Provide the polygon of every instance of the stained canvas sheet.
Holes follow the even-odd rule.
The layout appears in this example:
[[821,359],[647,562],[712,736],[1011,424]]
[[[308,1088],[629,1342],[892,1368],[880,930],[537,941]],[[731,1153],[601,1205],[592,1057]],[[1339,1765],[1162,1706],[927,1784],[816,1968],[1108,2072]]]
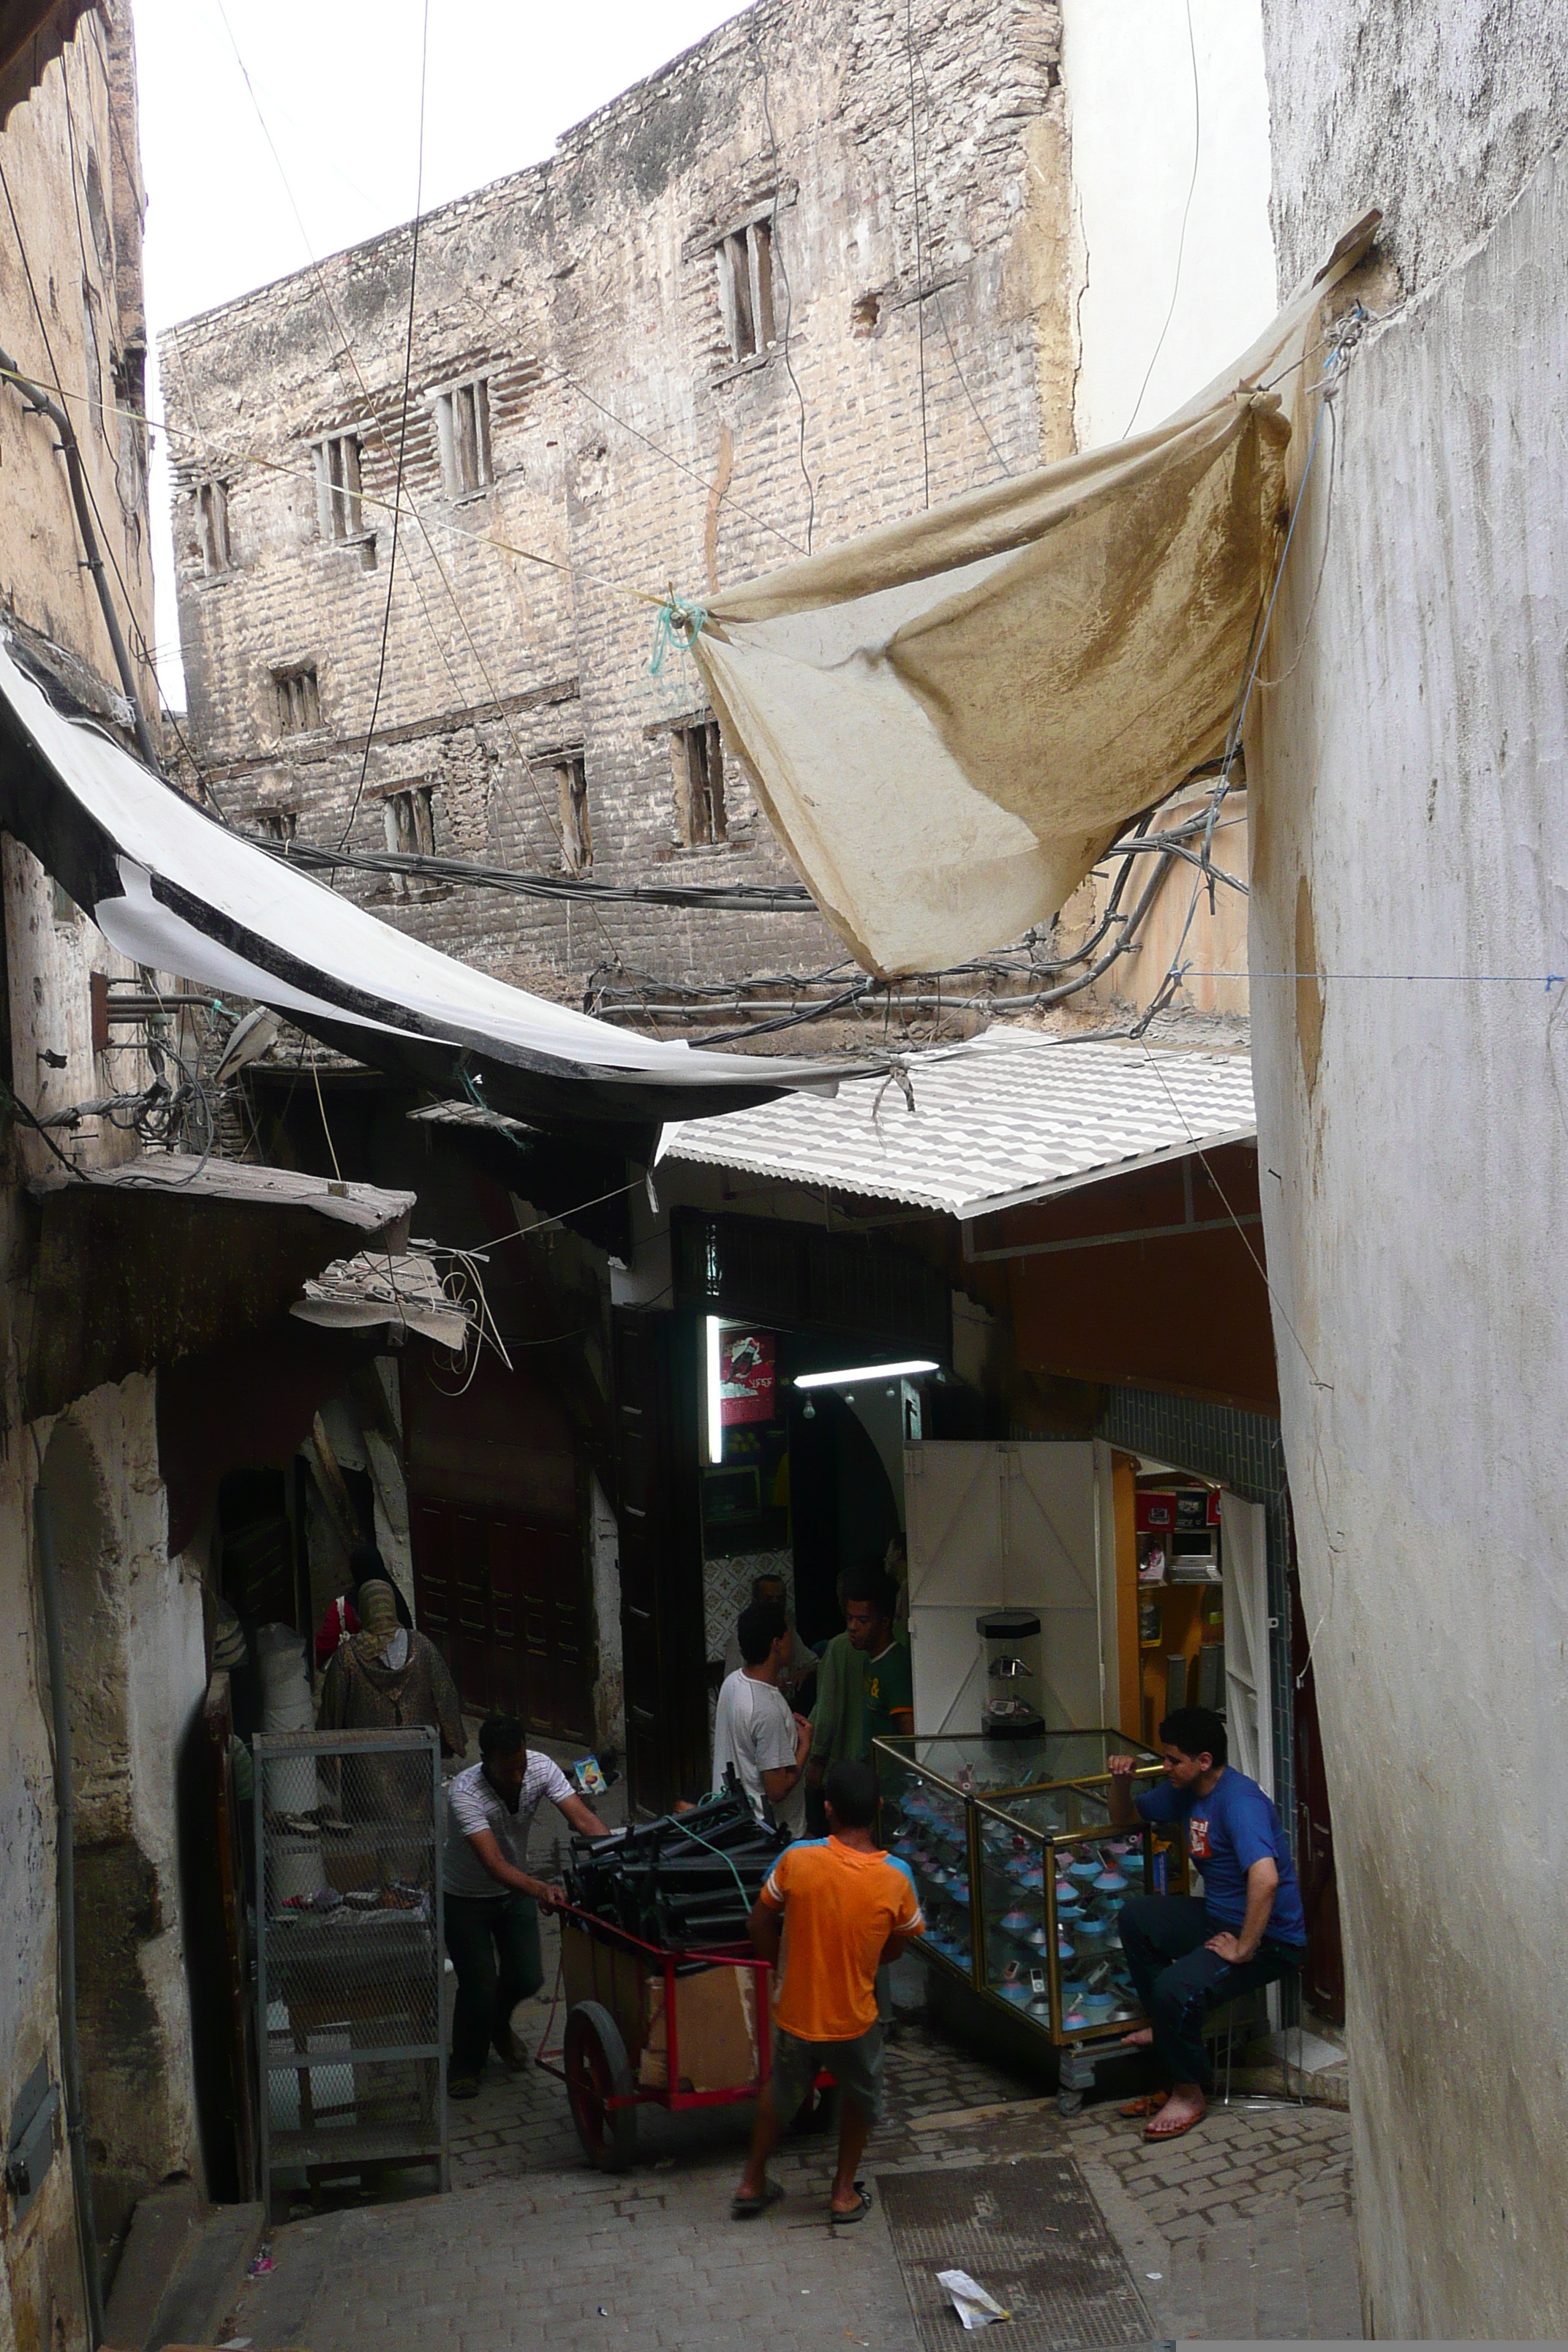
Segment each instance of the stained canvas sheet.
[[1373,221],[1351,233],[1317,282],[1225,376],[1154,432],[963,497],[713,598],[693,650],[729,740],[752,771],[770,815],[826,918],[868,969],[889,976],[945,965],[1012,941],[1032,924],[1050,920],[1124,825],[1222,748],[1261,606],[1279,555],[1290,488],[1288,452],[1326,298],[1370,243]]

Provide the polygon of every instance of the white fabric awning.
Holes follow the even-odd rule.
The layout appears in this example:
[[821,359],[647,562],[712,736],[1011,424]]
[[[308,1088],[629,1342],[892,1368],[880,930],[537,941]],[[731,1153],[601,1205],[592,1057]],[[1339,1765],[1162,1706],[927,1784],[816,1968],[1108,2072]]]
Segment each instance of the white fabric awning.
[[994,949],[1054,916],[1123,827],[1219,751],[1234,712],[1262,601],[1279,558],[1288,499],[1287,446],[1326,297],[1370,244],[1375,217],[1347,237],[1322,274],[1239,362],[1154,432],[967,495],[710,599],[693,650],[731,744],[749,764],[770,816],[825,916],[867,967],[887,976],[938,968]]
[[795,1086],[832,1088],[837,1074],[819,1064],[707,1050],[633,1034],[505,983],[400,931],[223,825],[150,772],[90,717],[61,707],[61,695],[21,655],[16,640],[0,628],[0,824],[26,845],[124,956],[220,992],[265,1003],[325,1043],[438,1094],[466,1095],[476,1084],[493,1108],[546,1128],[587,1129],[645,1156],[661,1122],[768,1099]]

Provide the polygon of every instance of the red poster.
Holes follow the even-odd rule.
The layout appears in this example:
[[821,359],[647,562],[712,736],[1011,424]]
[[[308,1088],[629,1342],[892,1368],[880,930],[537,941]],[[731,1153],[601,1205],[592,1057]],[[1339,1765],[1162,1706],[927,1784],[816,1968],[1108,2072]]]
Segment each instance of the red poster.
[[770,1332],[727,1331],[720,1337],[721,1421],[724,1426],[773,1420],[775,1391],[774,1336]]

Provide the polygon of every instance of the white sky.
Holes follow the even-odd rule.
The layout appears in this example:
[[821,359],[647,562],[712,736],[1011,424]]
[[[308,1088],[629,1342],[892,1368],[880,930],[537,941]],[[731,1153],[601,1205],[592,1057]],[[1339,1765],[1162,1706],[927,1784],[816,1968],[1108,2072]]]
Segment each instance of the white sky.
[[[143,164],[148,191],[146,289],[152,333],[412,216],[417,181],[423,0],[134,0]],[[546,156],[560,133],[737,13],[735,0],[573,0],[555,9],[527,0],[428,0],[423,203],[434,206]],[[166,471],[160,455],[153,466],[153,518],[159,662],[165,698],[182,708]],[[267,131],[240,72],[243,58]],[[150,375],[150,405],[160,413],[155,374]]]

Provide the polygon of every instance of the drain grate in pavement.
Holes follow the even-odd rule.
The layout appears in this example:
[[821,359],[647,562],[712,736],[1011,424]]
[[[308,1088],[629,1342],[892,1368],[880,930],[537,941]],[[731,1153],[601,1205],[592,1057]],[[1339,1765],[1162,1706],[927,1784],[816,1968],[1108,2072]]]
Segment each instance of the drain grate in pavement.
[[965,2270],[1014,2315],[994,2342],[997,2352],[1068,2352],[1068,2347],[1147,2345],[1152,2334],[1147,2312],[1075,2163],[1056,2155],[1013,2165],[901,2173],[879,2178],[878,2184],[924,2352],[952,2352],[966,2339],[960,2319],[936,2278],[940,2270]]

